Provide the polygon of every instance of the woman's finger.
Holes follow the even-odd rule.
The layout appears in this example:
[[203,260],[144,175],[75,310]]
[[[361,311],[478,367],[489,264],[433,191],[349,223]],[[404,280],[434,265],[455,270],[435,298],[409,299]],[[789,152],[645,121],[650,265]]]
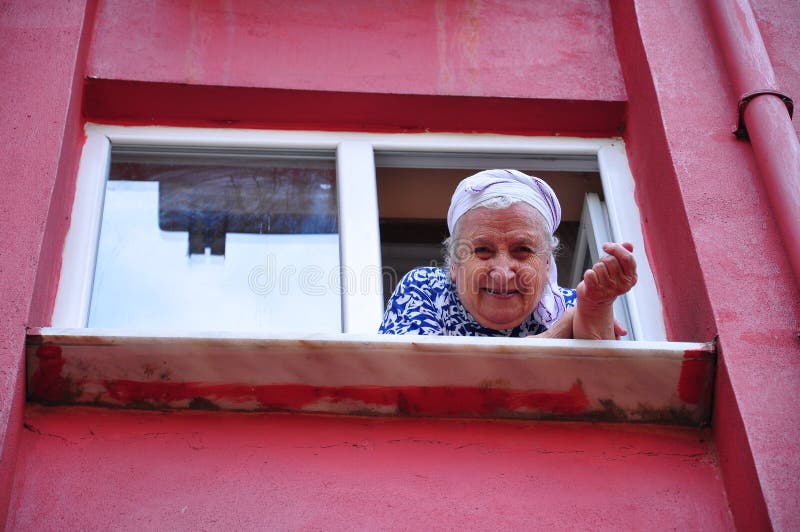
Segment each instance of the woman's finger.
[[592,269],[596,274],[598,279],[598,285],[604,287],[608,287],[613,286],[613,282],[609,274],[609,272],[604,262],[600,261],[600,262],[595,263]]
[[606,255],[601,257],[600,261],[604,264],[609,276],[610,280],[613,282],[618,279],[621,279],[624,275],[620,261],[614,256],[610,255]]
[[598,279],[596,272],[592,268],[585,271],[583,278],[585,284],[588,291],[593,291],[597,290],[599,286]]
[[636,262],[632,253],[633,247],[631,243],[625,242],[621,244],[611,243],[605,243],[603,246],[603,250],[610,255],[616,258],[619,263],[621,270],[623,274],[630,277],[636,275]]

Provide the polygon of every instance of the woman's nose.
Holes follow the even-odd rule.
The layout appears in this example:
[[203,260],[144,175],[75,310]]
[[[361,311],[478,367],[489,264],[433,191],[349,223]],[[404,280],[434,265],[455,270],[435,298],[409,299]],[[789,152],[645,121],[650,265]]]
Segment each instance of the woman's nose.
[[490,273],[491,278],[498,281],[505,281],[513,279],[517,270],[512,263],[514,262],[504,255],[498,255],[491,266]]

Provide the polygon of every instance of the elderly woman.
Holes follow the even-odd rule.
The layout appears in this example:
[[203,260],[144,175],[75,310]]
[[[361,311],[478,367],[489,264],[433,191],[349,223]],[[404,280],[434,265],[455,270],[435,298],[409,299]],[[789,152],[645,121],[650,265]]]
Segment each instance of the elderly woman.
[[557,286],[557,273],[553,252],[557,244],[554,232],[560,223],[561,207],[553,191],[543,180],[514,170],[487,170],[464,179],[453,193],[447,219],[450,236],[445,242],[447,269],[425,267],[414,269],[403,278],[390,299],[379,332],[386,334],[407,334],[522,337],[529,336],[598,339],[612,339],[627,332],[614,323],[612,306],[616,297],[626,292],[636,283],[637,277],[631,244],[605,243],[603,249],[607,254],[583,274],[583,279],[576,289],[564,289]]

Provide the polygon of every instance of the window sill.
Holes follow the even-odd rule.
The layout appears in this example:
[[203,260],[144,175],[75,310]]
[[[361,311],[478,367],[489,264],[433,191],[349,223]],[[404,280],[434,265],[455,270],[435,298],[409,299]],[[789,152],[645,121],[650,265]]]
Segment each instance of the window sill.
[[129,408],[165,409],[280,410],[348,414],[624,421],[701,425],[709,422],[716,354],[713,344],[668,342],[634,342],[456,337],[432,337],[336,334],[297,336],[257,336],[228,333],[193,333],[92,329],[31,328],[27,341],[28,400],[48,404],[83,404]]

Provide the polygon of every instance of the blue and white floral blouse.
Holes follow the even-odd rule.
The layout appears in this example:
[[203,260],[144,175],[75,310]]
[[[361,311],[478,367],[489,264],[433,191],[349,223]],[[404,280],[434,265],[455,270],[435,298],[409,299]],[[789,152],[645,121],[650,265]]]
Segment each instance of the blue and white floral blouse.
[[[413,270],[404,276],[389,300],[379,332],[383,334],[410,334],[456,336],[491,336],[524,337],[543,332],[548,329],[531,315],[522,324],[512,329],[496,330],[481,326],[462,304],[447,270],[433,267],[421,267]],[[576,294],[574,289],[559,288],[567,308],[574,307],[576,303]]]

